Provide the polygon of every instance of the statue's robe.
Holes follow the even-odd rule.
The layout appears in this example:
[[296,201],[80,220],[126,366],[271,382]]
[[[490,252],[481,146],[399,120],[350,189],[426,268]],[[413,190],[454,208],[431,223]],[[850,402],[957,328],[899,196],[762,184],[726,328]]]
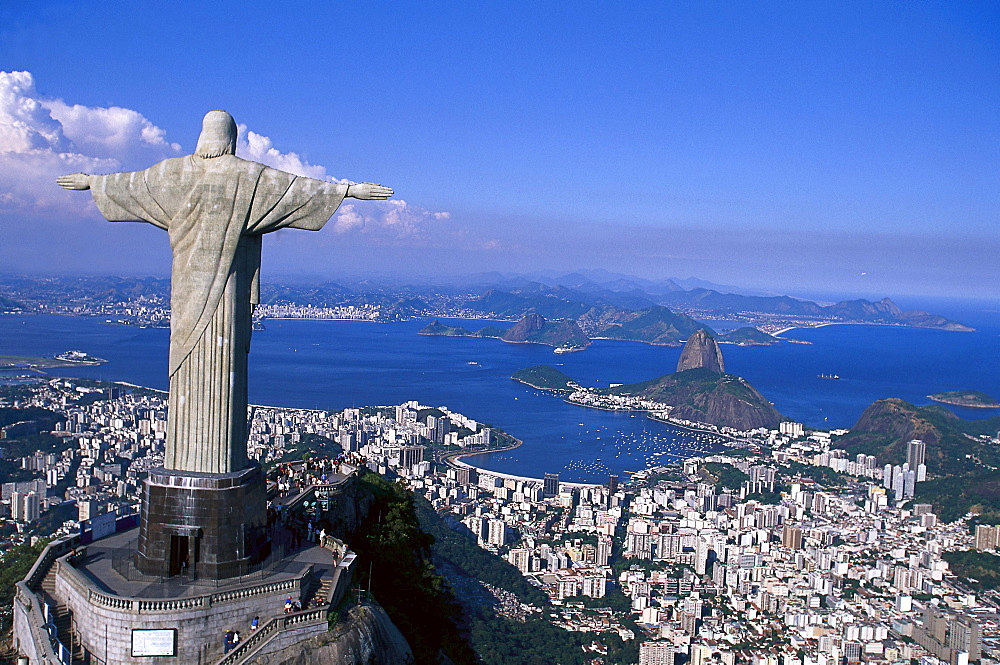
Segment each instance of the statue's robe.
[[288,227],[318,231],[332,216],[346,195],[348,186],[299,177],[230,155],[208,158],[193,156],[165,160],[144,171],[91,177],[91,189],[98,208],[108,221],[144,221],[167,230],[173,255],[171,283],[170,394],[164,468],[191,472],[226,473],[247,467],[247,366],[253,305],[259,302],[259,277],[262,234]]

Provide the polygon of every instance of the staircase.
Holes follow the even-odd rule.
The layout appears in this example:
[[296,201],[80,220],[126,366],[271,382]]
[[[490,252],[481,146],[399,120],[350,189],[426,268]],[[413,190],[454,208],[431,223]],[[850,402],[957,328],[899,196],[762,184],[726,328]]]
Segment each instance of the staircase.
[[327,604],[331,591],[333,579],[329,576],[323,576],[311,583],[309,592],[305,596],[305,601],[303,609],[318,607]]
[[55,626],[57,639],[69,651],[70,665],[85,665],[85,656],[82,646],[74,638],[72,627],[72,611],[56,600],[55,595],[55,582],[57,565],[52,565],[42,579],[39,590],[39,594],[43,602],[48,605],[51,613],[51,623]]

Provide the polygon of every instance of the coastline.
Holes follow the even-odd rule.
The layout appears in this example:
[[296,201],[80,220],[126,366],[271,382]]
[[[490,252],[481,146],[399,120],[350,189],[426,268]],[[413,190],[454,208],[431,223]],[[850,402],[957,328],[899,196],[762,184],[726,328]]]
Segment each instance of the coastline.
[[[461,468],[474,469],[479,473],[505,479],[539,484],[543,484],[545,479],[518,475],[495,471],[462,461],[464,457],[503,452],[515,449],[522,445],[523,441],[515,437],[513,445],[486,451],[480,451],[468,452],[462,451],[445,453],[440,459],[443,463],[453,468]],[[584,483],[564,481],[560,480],[560,485],[576,488],[589,488],[604,486],[599,483]]]
[[928,394],[927,398],[934,402],[954,406],[965,408],[990,409],[1000,409],[1000,404],[989,405],[983,404],[971,404],[950,400],[937,398]]
[[[563,400],[565,403],[581,407],[616,413],[630,413],[643,414],[650,420],[693,432],[703,433],[712,435],[734,443],[742,440],[737,437],[723,433],[711,428],[711,426],[700,427],[694,424],[684,423],[669,418],[660,418],[655,416],[656,411],[651,409],[622,408],[618,409],[593,405],[572,401],[568,398]],[[728,447],[737,447],[722,443]]]
[[574,391],[567,388],[550,388],[538,386],[522,379],[512,377],[510,378],[514,381],[530,387],[534,389],[549,393],[571,393]]

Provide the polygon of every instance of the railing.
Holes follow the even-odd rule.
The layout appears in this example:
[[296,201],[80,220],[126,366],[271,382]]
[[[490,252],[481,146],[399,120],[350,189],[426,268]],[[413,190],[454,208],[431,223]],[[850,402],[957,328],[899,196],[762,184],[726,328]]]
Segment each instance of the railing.
[[68,661],[64,661],[57,653],[64,654],[66,649],[59,641],[54,638],[44,620],[42,607],[37,596],[28,586],[25,581],[18,581],[16,585],[17,593],[15,602],[20,602],[34,648],[35,654],[41,659],[40,663],[46,665],[56,665],[61,663],[68,665]]
[[60,557],[76,548],[79,544],[79,535],[74,535],[50,542],[36,561],[23,581],[27,584],[30,589],[36,589],[47,574],[53,562]]
[[237,575],[223,579],[199,577],[196,566],[184,573],[172,576],[150,575],[140,572],[135,564],[137,553],[136,541],[110,550],[111,568],[126,580],[154,583],[164,583],[169,580],[182,580],[187,584],[214,587],[224,586],[237,578],[241,581],[257,579],[263,580],[275,570],[294,550],[284,544],[273,545],[268,556],[259,562],[243,566]]
[[311,564],[299,577],[205,595],[165,600],[146,600],[123,597],[95,590],[81,574],[71,566],[65,566],[63,578],[80,594],[86,597],[93,604],[111,609],[143,614],[165,612],[172,612],[196,608],[205,608],[235,599],[248,598],[260,595],[297,590],[307,587],[312,580],[314,570]]
[[299,624],[326,621],[328,606],[317,608],[294,613],[274,618],[266,623],[244,640],[234,649],[217,661],[215,665],[236,665],[252,655],[275,635],[288,628]]
[[79,535],[63,538],[49,543],[35,562],[24,579],[16,583],[16,599],[21,603],[23,615],[27,622],[31,639],[43,663],[70,663],[67,659],[68,652],[66,648],[57,638],[51,624],[46,621],[44,610],[36,592],[55,561],[60,557],[76,548],[80,540]]

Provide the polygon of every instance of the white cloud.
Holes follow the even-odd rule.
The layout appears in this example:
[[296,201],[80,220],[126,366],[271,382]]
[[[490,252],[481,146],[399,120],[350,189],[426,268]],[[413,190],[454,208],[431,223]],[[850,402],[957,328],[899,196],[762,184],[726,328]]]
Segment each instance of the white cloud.
[[[415,238],[425,236],[424,232],[429,223],[450,220],[450,212],[433,212],[413,205],[400,198],[385,201],[367,202],[357,205],[352,201],[343,203],[331,225],[337,233],[359,232],[399,238]],[[240,124],[236,155],[242,158],[258,162],[289,173],[325,181],[349,184],[355,182],[329,175],[325,167],[311,164],[294,152],[282,153],[274,147],[270,138],[249,130],[246,125]]]
[[352,202],[343,204],[334,219],[333,229],[339,233],[357,231],[368,234],[404,238],[428,240],[430,231],[441,233],[440,222],[447,222],[450,218],[450,212],[434,212],[412,205],[400,199],[365,203],[363,209]]
[[[89,107],[39,95],[31,72],[0,72],[0,213],[83,215],[98,216],[90,197],[60,189],[54,182],[58,175],[75,172],[106,173],[145,168],[163,159],[184,154],[180,145],[167,141],[166,132],[136,111],[119,107]],[[427,241],[431,236],[440,237],[443,223],[449,221],[450,213],[430,211],[397,199],[377,202],[358,202],[351,200],[343,204],[331,225],[338,234],[357,233],[386,240]],[[329,175],[325,167],[308,163],[298,153],[278,151],[269,137],[256,133],[241,124],[236,155],[294,174],[326,181],[348,184],[352,182]]]
[[328,177],[324,167],[307,163],[295,152],[283,153],[274,148],[271,138],[252,132],[242,123],[239,127],[239,136],[237,144],[236,155],[242,158],[260,163],[293,174],[310,178],[335,182],[345,182]]
[[166,142],[164,132],[135,111],[116,107],[94,108],[67,104],[61,100],[45,98],[37,93],[32,75],[28,72],[0,72],[0,212],[54,212],[70,214],[94,214],[95,209],[89,199],[60,189],[55,183],[57,175],[79,171],[107,173],[135,167],[136,160],[155,161],[179,154],[180,146]]

